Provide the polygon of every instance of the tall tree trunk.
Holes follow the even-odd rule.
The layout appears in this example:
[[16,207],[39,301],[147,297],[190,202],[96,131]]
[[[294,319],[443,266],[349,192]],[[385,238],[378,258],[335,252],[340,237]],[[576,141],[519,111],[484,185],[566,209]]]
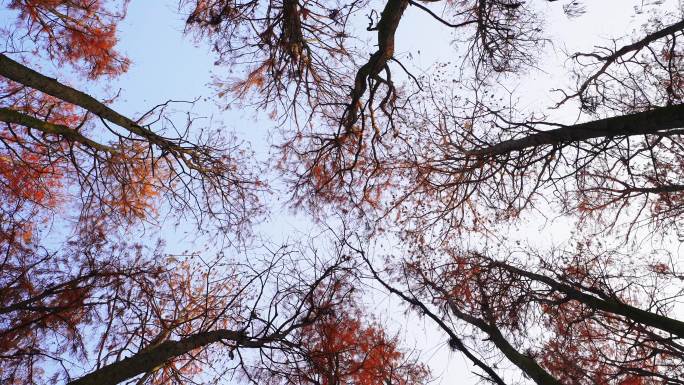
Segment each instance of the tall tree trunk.
[[43,75],[15,61],[0,53],[0,75],[21,84],[35,89],[64,101],[78,106],[100,117],[117,125],[138,136],[145,138],[153,144],[170,151],[182,152],[182,147],[170,140],[158,135],[129,118],[121,114],[89,95],[59,82],[55,79]]
[[343,124],[347,131],[351,131],[352,127],[357,121],[361,103],[361,99],[367,90],[368,83],[368,79],[378,76],[381,71],[386,68],[388,61],[394,56],[395,38],[395,34],[405,10],[409,4],[409,0],[388,0],[376,25],[378,50],[371,55],[368,62],[360,67],[355,77],[354,84],[351,93],[351,100],[343,118]]
[[[483,370],[489,377],[490,382],[500,385],[506,385],[505,381],[498,375],[494,369],[473,354],[469,349],[449,326],[436,314],[429,310],[426,305],[414,297],[408,295],[392,286],[380,277],[370,262],[365,256],[365,254],[361,253],[371,272],[374,279],[384,287],[391,293],[396,295],[409,304],[421,310],[426,316],[430,318],[448,335],[450,339],[449,343],[455,348],[460,351],[476,366]],[[356,252],[362,252],[357,249]]]
[[630,320],[665,331],[684,338],[684,322],[640,309],[616,300],[599,298],[593,295],[588,294],[569,285],[540,274],[529,272],[501,262],[492,261],[492,264],[517,275],[541,282],[558,291],[564,294],[569,298],[580,302],[594,309],[622,316]]
[[255,348],[261,347],[284,336],[280,334],[258,339],[248,337],[244,332],[229,330],[216,330],[195,334],[177,341],[166,341],[143,350],[130,357],[103,367],[76,380],[70,382],[66,385],[115,385],[121,382],[151,371],[169,360],[201,347],[221,341],[232,341],[237,346]]
[[679,128],[684,128],[684,104],[657,108],[647,111],[607,118],[535,133],[518,139],[507,140],[490,146],[466,152],[466,155],[478,157],[488,157],[506,154],[531,148],[545,146],[560,146],[597,138],[609,138],[621,136],[629,136],[660,133],[666,135],[668,130]]
[[509,361],[515,365],[534,381],[538,385],[562,385],[558,380],[537,363],[535,359],[520,352],[507,340],[496,325],[462,311],[450,299],[450,294],[443,288],[430,281],[425,281],[427,285],[442,295],[448,306],[448,308],[454,316],[476,327],[486,334],[491,342],[504,354]]
[[86,137],[77,130],[61,124],[55,124],[6,108],[0,108],[0,121],[2,122],[18,124],[28,128],[37,130],[47,134],[59,136],[70,142],[79,143],[94,150],[101,151],[113,154],[116,154],[116,150],[111,147],[104,145]]

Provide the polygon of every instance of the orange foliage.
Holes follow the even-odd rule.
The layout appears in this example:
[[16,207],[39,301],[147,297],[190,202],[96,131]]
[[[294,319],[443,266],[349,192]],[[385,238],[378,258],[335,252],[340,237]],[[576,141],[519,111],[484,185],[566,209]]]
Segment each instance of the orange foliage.
[[154,162],[146,157],[145,153],[147,149],[141,144],[134,144],[130,146],[118,146],[119,153],[111,158],[106,167],[104,178],[109,192],[101,198],[102,207],[96,210],[103,210],[106,214],[116,216],[130,222],[144,218],[150,213],[155,211],[161,181],[168,175],[163,166],[164,162]]
[[[65,201],[64,182],[67,178],[80,184],[80,191],[71,188],[68,192],[85,197],[84,214],[94,217],[111,217],[128,223],[145,218],[149,214],[154,212],[159,196],[160,179],[169,176],[166,170],[167,162],[152,159],[149,147],[142,144],[123,141],[111,147],[112,153],[100,152],[94,155],[94,149],[65,137],[46,133],[16,125],[2,124],[0,128],[0,192],[7,202],[13,202],[18,199],[30,201],[42,209],[55,209],[59,200]],[[22,113],[54,124],[66,126],[81,134],[86,134],[90,123],[87,116],[75,106],[54,97],[21,86],[13,82],[0,80],[0,91],[11,96],[3,99],[3,105]],[[84,178],[92,178],[84,182]]]
[[620,328],[620,320],[612,317],[604,317],[599,321],[590,318],[594,311],[578,303],[570,301],[555,308],[549,307],[544,308],[547,317],[546,324],[554,332],[554,337],[544,344],[541,362],[561,383],[571,385],[591,384],[606,385],[612,384],[625,385],[652,385],[664,383],[656,377],[661,373],[668,376],[667,367],[673,363],[668,361],[667,355],[654,352],[655,344],[648,342],[637,343],[642,337],[648,339],[649,334],[634,326],[633,334],[620,335],[614,332]]
[[272,61],[266,60],[250,72],[245,79],[234,82],[230,85],[230,90],[238,96],[243,97],[253,88],[260,90],[263,88],[265,79],[265,73],[269,67],[273,66]]
[[[232,278],[231,273],[226,271],[214,272],[202,269],[186,260],[178,262],[173,258],[167,258],[166,263],[167,270],[154,281],[150,281],[153,285],[142,287],[140,292],[144,298],[139,305],[150,310],[149,318],[144,322],[134,318],[129,322],[142,325],[136,333],[147,342],[145,344],[147,348],[178,336],[192,335],[210,323],[217,329],[228,329],[235,326],[233,319],[235,311],[239,309],[238,293],[241,288],[236,286],[237,280]],[[190,378],[203,372],[205,360],[211,360],[212,348],[204,345],[188,354],[179,356],[169,360],[151,375],[148,383],[163,385],[173,384],[182,385],[186,383],[182,378]],[[123,335],[129,332],[125,321],[121,326]]]
[[5,204],[13,204],[28,201],[40,206],[55,207],[58,201],[56,192],[61,186],[61,175],[56,165],[43,158],[39,154],[26,152],[21,154],[21,162],[6,155],[0,155],[0,194]]
[[[91,79],[104,75],[117,75],[126,71],[130,61],[114,50],[116,42],[116,25],[124,17],[127,1],[87,0],[11,0],[8,7],[19,12],[18,27],[26,28],[29,36],[36,43],[38,48],[46,51],[50,57],[60,63],[69,63],[84,71]],[[116,8],[122,9],[116,12]]]
[[[57,253],[45,253],[41,245],[29,245],[17,247],[12,244],[0,243],[0,247],[5,257],[0,263],[0,354],[0,383],[12,385],[28,384],[56,383],[58,378],[49,362],[68,356],[78,359],[86,359],[89,347],[84,341],[88,339],[97,340],[99,331],[106,335],[108,330],[101,327],[109,318],[121,315],[112,311],[125,308],[127,299],[142,297],[139,286],[156,277],[162,272],[158,265],[143,262],[134,248],[123,246],[105,247],[104,235],[93,231],[77,241],[69,242]],[[93,256],[101,257],[101,261],[95,260]]]
[[407,358],[398,348],[396,339],[387,337],[381,326],[376,324],[364,325],[360,312],[352,310],[348,311],[343,310],[338,313],[324,316],[321,320],[302,329],[302,346],[307,352],[310,366],[306,378],[320,378],[321,385],[341,385],[345,384],[364,385],[375,385],[389,383],[400,385],[416,384],[425,382],[428,376],[428,371],[424,366],[411,362]]
[[19,153],[20,157],[15,157],[9,152],[0,151],[0,240],[3,244],[18,247],[29,244],[33,241],[38,224],[44,217],[44,209],[51,209],[57,207],[61,201],[61,192],[63,181],[63,175],[58,164],[47,157],[24,149]]

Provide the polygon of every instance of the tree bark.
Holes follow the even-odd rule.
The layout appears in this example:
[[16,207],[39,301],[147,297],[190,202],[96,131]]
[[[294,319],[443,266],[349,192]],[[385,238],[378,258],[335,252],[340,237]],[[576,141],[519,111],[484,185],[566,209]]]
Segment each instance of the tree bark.
[[59,136],[68,141],[79,143],[94,150],[101,151],[113,154],[117,152],[111,147],[99,143],[82,135],[79,131],[64,125],[50,123],[22,113],[6,108],[0,108],[0,121],[10,123],[18,124],[28,128],[37,130],[47,134]]
[[535,147],[548,146],[560,146],[575,142],[579,142],[597,138],[609,138],[621,136],[629,136],[660,133],[665,134],[667,129],[684,128],[684,104],[656,108],[648,111],[607,118],[535,133],[519,139],[507,140],[494,145],[466,152],[466,156],[487,157],[506,154]]
[[482,319],[466,313],[460,310],[449,298],[450,294],[445,290],[434,283],[430,281],[426,281],[427,285],[442,295],[447,303],[449,309],[454,316],[476,327],[488,335],[489,339],[506,357],[509,361],[515,365],[534,381],[537,385],[562,385],[559,381],[538,364],[535,359],[519,352],[503,335],[500,330],[496,325],[489,323]]
[[630,320],[665,331],[677,336],[684,338],[684,322],[640,309],[623,303],[616,300],[606,300],[583,292],[571,286],[555,280],[546,276],[526,271],[501,262],[493,262],[493,265],[504,269],[512,273],[543,283],[556,290],[564,294],[569,298],[580,302],[592,308],[614,314],[623,316]]
[[103,367],[76,380],[70,382],[66,385],[114,385],[144,373],[149,372],[173,358],[177,357],[198,348],[222,341],[233,341],[236,346],[243,347],[257,348],[284,336],[282,335],[273,335],[267,338],[255,339],[248,337],[244,332],[229,330],[216,330],[195,334],[177,341],[166,341],[143,350],[132,356]]
[[41,74],[17,62],[0,53],[0,75],[19,83],[78,106],[96,115],[121,127],[134,134],[145,138],[154,144],[162,148],[167,148],[171,150],[177,150],[176,145],[168,140],[141,126],[136,122],[129,118],[121,114],[87,94],[71,87],[65,85],[54,79]]
[[360,67],[355,77],[354,86],[351,92],[351,101],[347,108],[343,123],[348,132],[357,121],[361,102],[361,99],[367,90],[368,83],[368,79],[377,76],[386,66],[389,60],[393,57],[395,42],[395,34],[401,19],[405,10],[409,4],[409,0],[388,0],[381,14],[380,20],[375,28],[378,35],[378,50],[372,54],[368,62]]
[[390,292],[398,296],[404,301],[420,309],[424,314],[430,318],[449,336],[451,345],[455,348],[463,353],[473,364],[481,369],[488,375],[491,382],[500,385],[506,385],[505,381],[488,365],[473,354],[451,328],[434,313],[427,308],[427,306],[415,298],[410,297],[401,291],[393,287],[388,283],[382,279],[373,267],[370,261],[362,254],[365,262],[366,262],[375,280],[377,281]]

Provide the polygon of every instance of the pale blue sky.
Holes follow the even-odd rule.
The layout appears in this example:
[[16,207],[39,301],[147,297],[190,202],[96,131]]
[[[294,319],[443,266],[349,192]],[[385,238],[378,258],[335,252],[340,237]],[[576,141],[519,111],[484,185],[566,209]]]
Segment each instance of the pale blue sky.
[[[168,99],[188,100],[200,98],[193,111],[200,115],[211,117],[250,142],[260,160],[267,160],[269,131],[274,124],[263,114],[259,115],[249,109],[221,110],[209,99],[214,92],[209,86],[215,58],[206,46],[196,44],[191,37],[183,35],[184,16],[178,14],[177,0],[132,0],[126,18],[120,25],[120,49],[133,61],[129,72],[107,84],[106,93],[91,84],[80,83],[86,91],[108,97],[120,90],[120,97],[113,103],[117,109],[131,116],[135,116]],[[569,20],[560,14],[560,2],[548,3],[540,1],[539,7],[546,13],[548,31],[553,35],[554,48],[546,51],[547,59],[555,64],[548,67],[545,72],[536,72],[516,82],[523,106],[534,107],[551,104],[549,90],[551,84],[568,81],[562,77],[563,49],[570,51],[587,48],[601,39],[628,35],[640,24],[632,19],[635,7],[641,4],[642,0],[613,0],[585,1],[589,13],[580,18]],[[448,29],[432,21],[416,7],[410,7],[402,21],[397,36],[397,51],[400,57],[410,52],[413,57],[412,70],[418,74],[422,71],[429,71],[436,58],[447,60],[452,52],[447,46],[453,37]],[[410,324],[401,331],[408,345],[423,350],[423,356],[433,367],[442,384],[475,384],[476,377],[470,374],[460,354],[448,353],[444,335],[434,331],[431,324],[412,318]],[[276,239],[297,238],[297,232],[307,233],[316,226],[301,218],[294,218],[282,205],[286,197],[272,196],[274,211],[271,220],[258,229],[268,236]],[[401,320],[399,301],[379,294],[371,299],[377,303],[375,310]],[[193,238],[190,229],[180,229],[180,234],[169,227],[162,235],[171,241],[169,246],[178,250],[190,248],[185,242]],[[366,19],[361,12],[358,23],[366,24]],[[440,11],[440,3],[431,7]],[[565,228],[557,231],[561,237]]]
[[[111,83],[111,90],[122,89],[122,96],[114,105],[132,115],[144,111],[150,106],[168,99],[188,99],[211,96],[213,91],[209,86],[215,58],[206,46],[197,46],[191,37],[183,35],[184,16],[178,14],[176,0],[155,1],[132,0],[127,18],[121,25],[121,49],[134,61],[129,72]],[[562,67],[565,59],[563,51],[589,50],[593,44],[607,43],[609,38],[629,36],[641,24],[633,18],[635,8],[642,4],[642,0],[587,0],[587,15],[577,19],[568,19],[562,15],[561,2],[549,3],[541,0],[538,5],[545,16],[547,29],[554,43],[544,52],[549,64],[540,72],[532,72],[527,76],[514,82],[519,94],[521,106],[531,108],[551,105],[550,87],[569,82]],[[398,300],[381,294],[372,296],[371,301],[377,303],[375,310],[382,318],[393,318],[403,324],[401,332],[408,346],[422,350],[423,358],[432,366],[440,384],[474,384],[478,379],[469,372],[468,365],[459,353],[451,353],[446,346],[446,338],[442,333],[434,331],[432,323],[412,317],[406,320],[399,310],[403,308]],[[436,60],[450,60],[454,52],[448,45],[454,37],[449,30],[435,22],[415,7],[410,7],[400,25],[397,35],[397,54],[404,58],[410,52],[413,58],[410,67],[414,73],[429,72]],[[265,160],[269,149],[268,134],[274,123],[250,110],[236,109],[222,111],[210,100],[200,100],[194,111],[223,122],[228,129],[235,130],[239,136],[251,142],[261,160]],[[315,226],[304,219],[295,219],[281,208],[284,197],[275,202],[273,216],[259,231],[275,239],[296,238],[298,232],[308,233]],[[556,225],[550,237],[565,238],[569,229]],[[358,23],[365,25],[366,21],[364,14],[358,14]],[[441,10],[439,2],[431,7],[437,11]]]

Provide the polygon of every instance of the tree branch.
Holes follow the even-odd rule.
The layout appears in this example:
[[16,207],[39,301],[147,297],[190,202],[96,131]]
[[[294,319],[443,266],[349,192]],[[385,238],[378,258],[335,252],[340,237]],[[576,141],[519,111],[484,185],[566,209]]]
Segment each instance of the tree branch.
[[680,337],[684,338],[684,322],[640,309],[615,300],[605,300],[583,292],[571,286],[555,280],[549,277],[520,269],[502,262],[492,261],[493,266],[498,267],[515,274],[543,283],[556,290],[563,293],[571,299],[576,300],[592,308],[626,317],[628,319],[671,333]]
[[679,104],[626,115],[612,117],[535,133],[518,139],[506,140],[488,147],[467,151],[466,156],[487,157],[506,154],[531,148],[549,145],[556,146],[598,138],[608,138],[620,136],[629,136],[662,133],[667,130],[684,127],[684,104]]
[[114,385],[144,373],[148,372],[174,358],[213,343],[225,341],[232,341],[238,347],[260,348],[271,342],[283,338],[286,334],[275,334],[262,338],[250,338],[243,331],[223,330],[218,330],[198,333],[177,341],[166,341],[147,349],[141,351],[130,357],[103,367],[67,384],[68,385]]
[[8,123],[18,124],[28,128],[37,130],[47,134],[56,135],[62,137],[68,141],[79,143],[94,150],[106,152],[112,154],[118,153],[114,148],[99,143],[82,135],[80,132],[65,125],[55,124],[41,120],[26,114],[21,113],[11,109],[5,108],[0,108],[0,121]]

